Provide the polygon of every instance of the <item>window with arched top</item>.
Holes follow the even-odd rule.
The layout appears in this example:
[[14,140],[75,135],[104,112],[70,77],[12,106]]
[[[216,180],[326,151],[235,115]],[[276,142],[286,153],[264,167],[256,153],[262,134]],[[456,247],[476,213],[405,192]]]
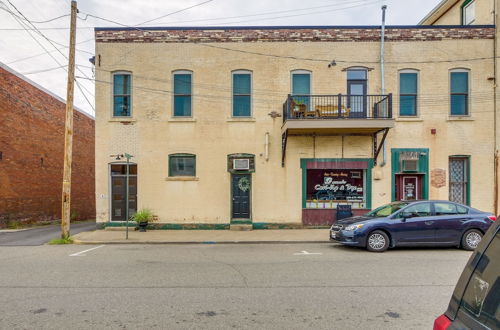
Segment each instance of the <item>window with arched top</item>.
[[113,117],[129,117],[132,115],[131,90],[131,86],[132,76],[130,72],[122,71],[112,72],[113,90]]
[[417,116],[418,96],[418,70],[410,69],[404,69],[399,71],[399,116]]
[[455,116],[463,116],[469,115],[469,82],[470,70],[462,68],[459,68],[450,70],[450,115]]
[[196,155],[192,154],[184,153],[177,153],[175,154],[170,154],[169,157],[169,172],[168,170],[169,177],[182,176],[196,177]]
[[252,114],[252,72],[248,70],[237,70],[232,72],[232,117],[250,117]]
[[172,73],[173,77],[173,116],[176,117],[192,117],[192,71],[186,70],[177,70]]

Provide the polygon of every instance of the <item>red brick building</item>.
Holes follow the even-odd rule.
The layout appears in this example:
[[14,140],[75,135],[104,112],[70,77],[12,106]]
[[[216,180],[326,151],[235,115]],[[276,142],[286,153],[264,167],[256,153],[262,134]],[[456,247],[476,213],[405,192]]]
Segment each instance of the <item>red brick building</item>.
[[[0,228],[7,226],[11,221],[25,223],[55,220],[61,218],[61,199],[63,168],[64,133],[65,115],[65,101],[4,65],[0,63],[0,224]],[[74,115],[73,161],[72,174],[72,219],[93,219],[95,215],[94,139],[94,118],[75,108]]]

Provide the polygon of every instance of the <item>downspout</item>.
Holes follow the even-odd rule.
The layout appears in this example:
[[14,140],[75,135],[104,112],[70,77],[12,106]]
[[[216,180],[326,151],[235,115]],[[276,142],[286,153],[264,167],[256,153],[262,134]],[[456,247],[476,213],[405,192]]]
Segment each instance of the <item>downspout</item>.
[[[385,65],[384,60],[385,60],[384,56],[385,52],[385,15],[387,6],[385,5],[384,5],[381,7],[382,11],[382,17],[381,36],[380,59],[381,82],[381,94],[385,96]],[[383,168],[386,164],[386,145],[385,141],[382,147],[382,153],[383,159],[380,165]]]

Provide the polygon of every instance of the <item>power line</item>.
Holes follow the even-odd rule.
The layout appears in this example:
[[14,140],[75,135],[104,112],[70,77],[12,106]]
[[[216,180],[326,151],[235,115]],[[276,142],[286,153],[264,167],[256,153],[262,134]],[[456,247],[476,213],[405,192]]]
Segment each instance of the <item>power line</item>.
[[202,2],[189,7],[184,8],[173,12],[156,18],[148,20],[138,24],[136,25],[143,25],[172,15],[188,10],[211,2],[214,0],[208,0],[203,2]]
[[[6,64],[8,65],[19,62],[23,61],[37,57],[48,54],[45,52],[41,52],[43,53],[40,53],[26,57],[14,60],[7,63]],[[95,39],[93,38],[76,43],[77,44],[81,44]],[[94,53],[89,52],[81,50],[79,50],[82,52],[84,52],[89,53],[93,55]],[[51,53],[55,52],[58,50],[53,50],[49,52]],[[69,47],[65,45],[64,44],[63,48],[67,48]],[[60,51],[62,48],[59,48]],[[76,49],[78,52],[78,49]]]
[[347,4],[352,3],[366,2],[368,0],[354,0],[356,1],[348,0],[349,1],[343,0],[345,1],[339,4],[319,6],[302,8],[286,10],[275,11],[255,14],[224,17],[201,19],[181,21],[174,21],[170,22],[158,23],[159,24],[170,24],[189,23],[198,22],[224,20],[232,19],[237,18],[243,18],[250,17],[265,16],[274,14],[278,14],[292,12],[302,11],[323,8],[329,8],[333,6],[343,5]]
[[[37,24],[39,24],[48,23],[59,19],[62,18],[70,16],[69,14],[65,14],[48,20],[40,21],[35,21],[31,20],[30,22]],[[16,17],[24,20],[29,21],[29,20],[23,18],[15,14],[4,8],[0,7],[0,9],[5,11]]]
[[[10,0],[6,0],[18,13],[20,15],[34,28],[37,33],[45,39],[66,59],[68,59],[67,56],[60,51],[49,38],[48,38],[32,24],[28,18],[14,5],[12,3]],[[37,39],[33,37],[29,31],[28,32],[47,53],[59,66],[62,66],[56,58],[49,53],[47,49],[39,43]],[[77,86],[80,91],[91,108],[95,111],[95,109],[91,102],[87,98],[79,84],[77,84]],[[82,75],[86,76],[84,72],[82,71],[77,67],[77,69]],[[20,20],[18,20],[19,23],[23,23],[22,26],[24,26],[24,23]]]

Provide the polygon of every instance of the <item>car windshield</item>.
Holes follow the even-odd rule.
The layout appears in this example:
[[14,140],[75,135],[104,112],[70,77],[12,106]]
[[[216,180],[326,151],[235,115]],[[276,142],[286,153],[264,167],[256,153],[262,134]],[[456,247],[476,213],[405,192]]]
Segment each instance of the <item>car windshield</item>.
[[367,216],[374,217],[385,217],[390,215],[394,213],[404,207],[408,205],[410,203],[400,202],[396,202],[388,204],[387,204],[377,208],[374,210],[366,214]]

